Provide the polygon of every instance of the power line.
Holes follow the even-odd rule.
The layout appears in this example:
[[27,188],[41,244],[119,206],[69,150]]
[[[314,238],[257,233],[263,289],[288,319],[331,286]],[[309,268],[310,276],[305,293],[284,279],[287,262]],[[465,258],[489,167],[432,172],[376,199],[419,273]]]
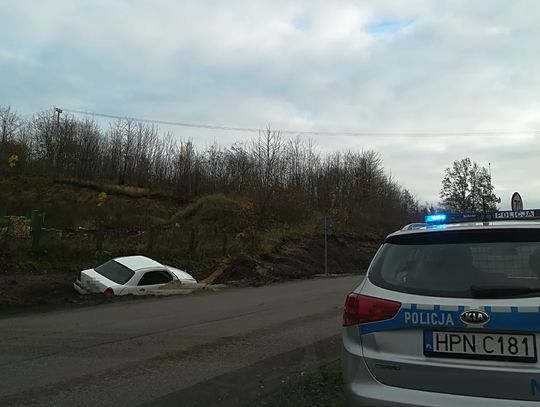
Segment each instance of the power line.
[[[489,137],[511,135],[536,135],[540,134],[540,130],[495,131],[470,131],[448,132],[362,132],[340,131],[309,131],[284,129],[279,131],[283,134],[321,136],[342,136],[365,137],[373,136],[392,137],[405,137],[409,136],[414,137],[421,136],[425,137],[430,136],[444,137],[465,136],[487,136]],[[171,121],[141,118],[134,117],[92,112],[63,108],[63,111],[75,114],[80,114],[99,117],[123,120],[130,120],[147,123],[201,129],[205,129],[225,131],[232,131],[254,133],[258,133],[263,129],[257,128],[228,126]]]
[[185,127],[209,129],[218,130],[237,131],[246,132],[258,132],[261,130],[259,129],[240,127],[224,126],[205,124],[197,124],[181,122],[150,119],[139,118],[127,116],[121,116],[109,114],[102,113],[90,112],[64,108],[63,111],[76,114],[82,114],[100,117],[117,119],[124,120],[133,120],[133,121],[157,124]]
[[36,116],[50,111],[50,109],[45,109],[43,110],[30,113],[27,113],[21,116],[19,116],[19,122],[16,126],[11,129],[11,133],[17,130],[26,124],[27,124],[27,118]]

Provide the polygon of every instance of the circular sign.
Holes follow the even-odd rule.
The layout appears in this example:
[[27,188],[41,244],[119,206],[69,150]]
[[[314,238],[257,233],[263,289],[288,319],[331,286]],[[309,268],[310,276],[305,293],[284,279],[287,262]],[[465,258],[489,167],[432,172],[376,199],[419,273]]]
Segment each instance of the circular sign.
[[522,211],[523,209],[523,202],[521,197],[519,193],[517,192],[516,192],[512,195],[511,202],[511,207],[513,211]]

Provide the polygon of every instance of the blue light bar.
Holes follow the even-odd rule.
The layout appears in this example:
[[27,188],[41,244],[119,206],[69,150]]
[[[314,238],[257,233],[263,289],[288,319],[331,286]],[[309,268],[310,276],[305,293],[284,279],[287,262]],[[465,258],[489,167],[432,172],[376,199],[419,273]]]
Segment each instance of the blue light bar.
[[440,213],[438,214],[426,215],[424,219],[425,223],[449,223],[472,222],[494,221],[505,220],[540,220],[540,209],[531,209],[533,210],[511,211],[479,212],[449,213],[444,214]]
[[444,222],[445,221],[447,217],[446,214],[434,214],[432,215],[426,215],[425,218],[425,222],[428,223]]

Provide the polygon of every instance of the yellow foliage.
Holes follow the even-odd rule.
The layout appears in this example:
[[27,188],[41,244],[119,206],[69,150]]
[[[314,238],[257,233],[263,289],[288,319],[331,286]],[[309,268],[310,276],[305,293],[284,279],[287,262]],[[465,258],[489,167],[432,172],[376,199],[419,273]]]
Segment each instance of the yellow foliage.
[[239,241],[245,239],[247,236],[247,234],[243,232],[241,232],[237,233],[234,237],[234,241],[235,240]]
[[105,192],[100,192],[98,195],[98,202],[97,206],[100,207],[106,202],[107,198],[107,193]]
[[11,168],[14,168],[16,165],[19,159],[18,155],[14,154],[8,158],[8,163]]
[[17,238],[30,238],[30,223],[28,219],[22,217],[10,216],[10,235]]

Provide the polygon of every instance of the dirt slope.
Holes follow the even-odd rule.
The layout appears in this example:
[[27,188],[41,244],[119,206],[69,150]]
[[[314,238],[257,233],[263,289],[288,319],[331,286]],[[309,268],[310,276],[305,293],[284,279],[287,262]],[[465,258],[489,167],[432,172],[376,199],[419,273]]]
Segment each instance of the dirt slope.
[[[271,253],[262,255],[258,258],[241,257],[232,261],[215,283],[227,284],[256,285],[293,279],[309,278],[325,272],[324,263],[324,238],[320,236],[310,238],[286,240]],[[333,274],[360,273],[366,270],[375,252],[380,244],[379,240],[375,238],[368,238],[350,235],[330,236],[328,240],[328,273]]]

